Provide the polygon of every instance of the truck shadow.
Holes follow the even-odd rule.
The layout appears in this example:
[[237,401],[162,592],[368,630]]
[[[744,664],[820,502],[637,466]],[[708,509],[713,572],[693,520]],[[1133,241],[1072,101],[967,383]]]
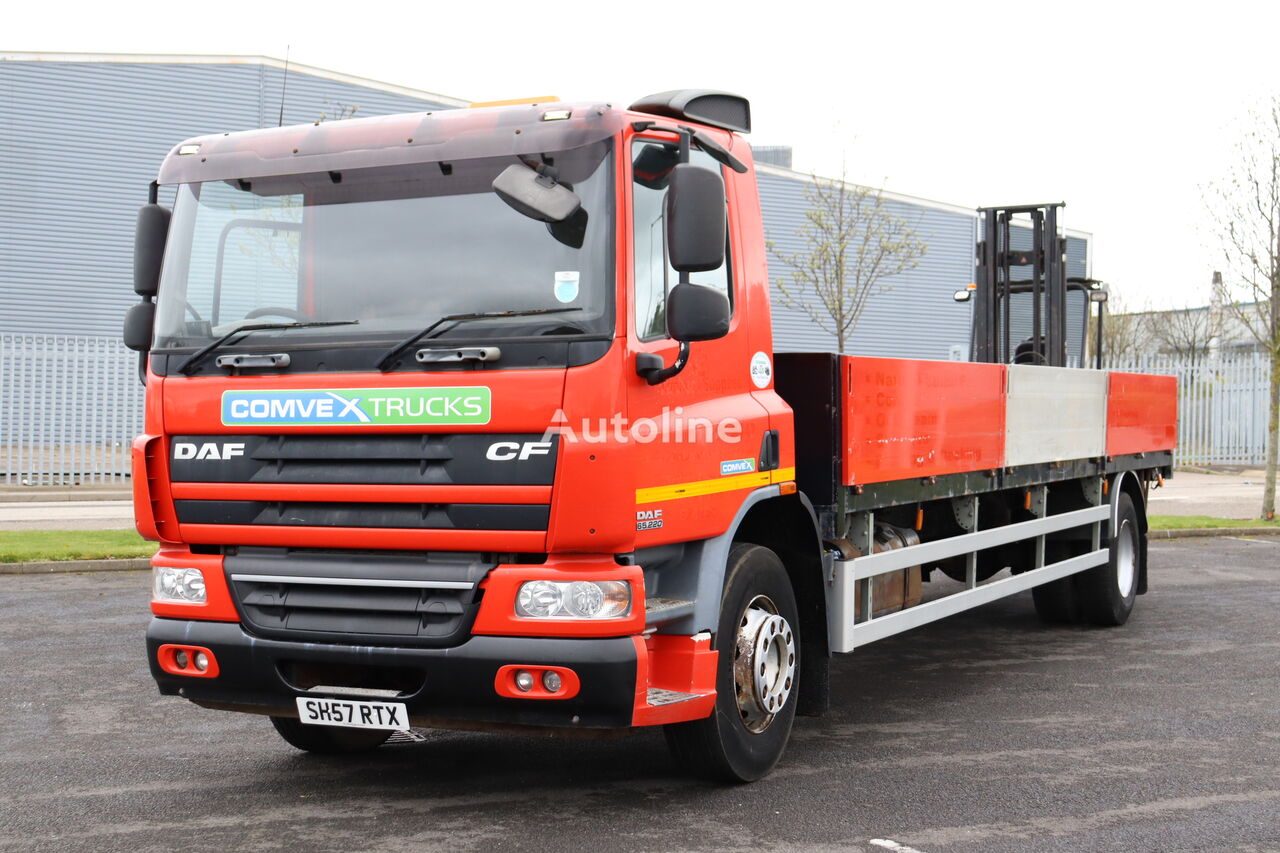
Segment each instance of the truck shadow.
[[[831,710],[821,718],[797,718],[787,753],[771,778],[830,771],[851,772],[862,762],[884,757],[886,739],[902,742],[961,735],[975,721],[965,707],[1007,689],[1011,672],[1051,685],[1064,675],[1063,667],[1102,655],[1094,646],[1101,632],[1075,628],[1050,629],[1038,622],[1027,593],[876,644],[833,660]],[[438,801],[460,797],[473,804],[476,796],[514,800],[536,800],[565,792],[625,790],[634,798],[638,782],[646,796],[694,788],[741,790],[689,778],[669,756],[660,730],[595,739],[429,730],[421,743],[389,744],[368,755],[337,758],[303,755],[280,744],[257,768],[283,788],[302,790],[333,781],[354,796],[368,795],[382,802],[397,796]]]

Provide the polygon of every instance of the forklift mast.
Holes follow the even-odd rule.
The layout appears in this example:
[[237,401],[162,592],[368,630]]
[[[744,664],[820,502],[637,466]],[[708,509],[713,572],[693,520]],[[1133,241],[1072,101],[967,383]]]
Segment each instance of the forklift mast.
[[[1066,203],[984,208],[979,209],[982,235],[977,247],[976,301],[973,317],[973,360],[979,362],[1008,363],[1013,361],[1054,366],[1067,366],[1067,311],[1066,240],[1059,235],[1058,212]],[[1011,341],[1012,296],[1025,293],[1031,296],[1030,338],[1020,341]],[[1014,248],[1011,239],[1014,227],[1024,231],[1029,226],[1032,246],[1028,249]],[[1031,276],[1014,279],[1014,269],[1028,266]]]

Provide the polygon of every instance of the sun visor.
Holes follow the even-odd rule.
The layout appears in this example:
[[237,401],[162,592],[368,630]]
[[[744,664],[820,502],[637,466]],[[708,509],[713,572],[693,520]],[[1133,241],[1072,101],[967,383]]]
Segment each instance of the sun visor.
[[423,163],[448,163],[455,160],[539,154],[582,147],[611,137],[625,126],[628,114],[604,104],[553,104],[450,110],[319,123],[197,137],[175,146],[162,164],[158,179],[163,185],[218,180],[230,180]]

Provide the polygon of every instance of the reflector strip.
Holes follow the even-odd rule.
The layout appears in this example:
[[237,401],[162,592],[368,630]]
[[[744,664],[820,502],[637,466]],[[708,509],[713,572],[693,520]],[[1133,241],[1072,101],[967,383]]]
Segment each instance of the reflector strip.
[[752,488],[792,480],[796,477],[794,467],[771,471],[761,472],[661,486],[636,489],[636,504],[702,496]]

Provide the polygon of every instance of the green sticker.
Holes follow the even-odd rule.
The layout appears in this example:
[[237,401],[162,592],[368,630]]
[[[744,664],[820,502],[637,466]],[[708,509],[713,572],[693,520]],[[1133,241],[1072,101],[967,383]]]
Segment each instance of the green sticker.
[[483,386],[459,387],[338,389],[269,391],[224,391],[222,397],[221,413],[223,425],[266,426],[352,425],[480,425],[489,423],[491,412],[491,390]]

